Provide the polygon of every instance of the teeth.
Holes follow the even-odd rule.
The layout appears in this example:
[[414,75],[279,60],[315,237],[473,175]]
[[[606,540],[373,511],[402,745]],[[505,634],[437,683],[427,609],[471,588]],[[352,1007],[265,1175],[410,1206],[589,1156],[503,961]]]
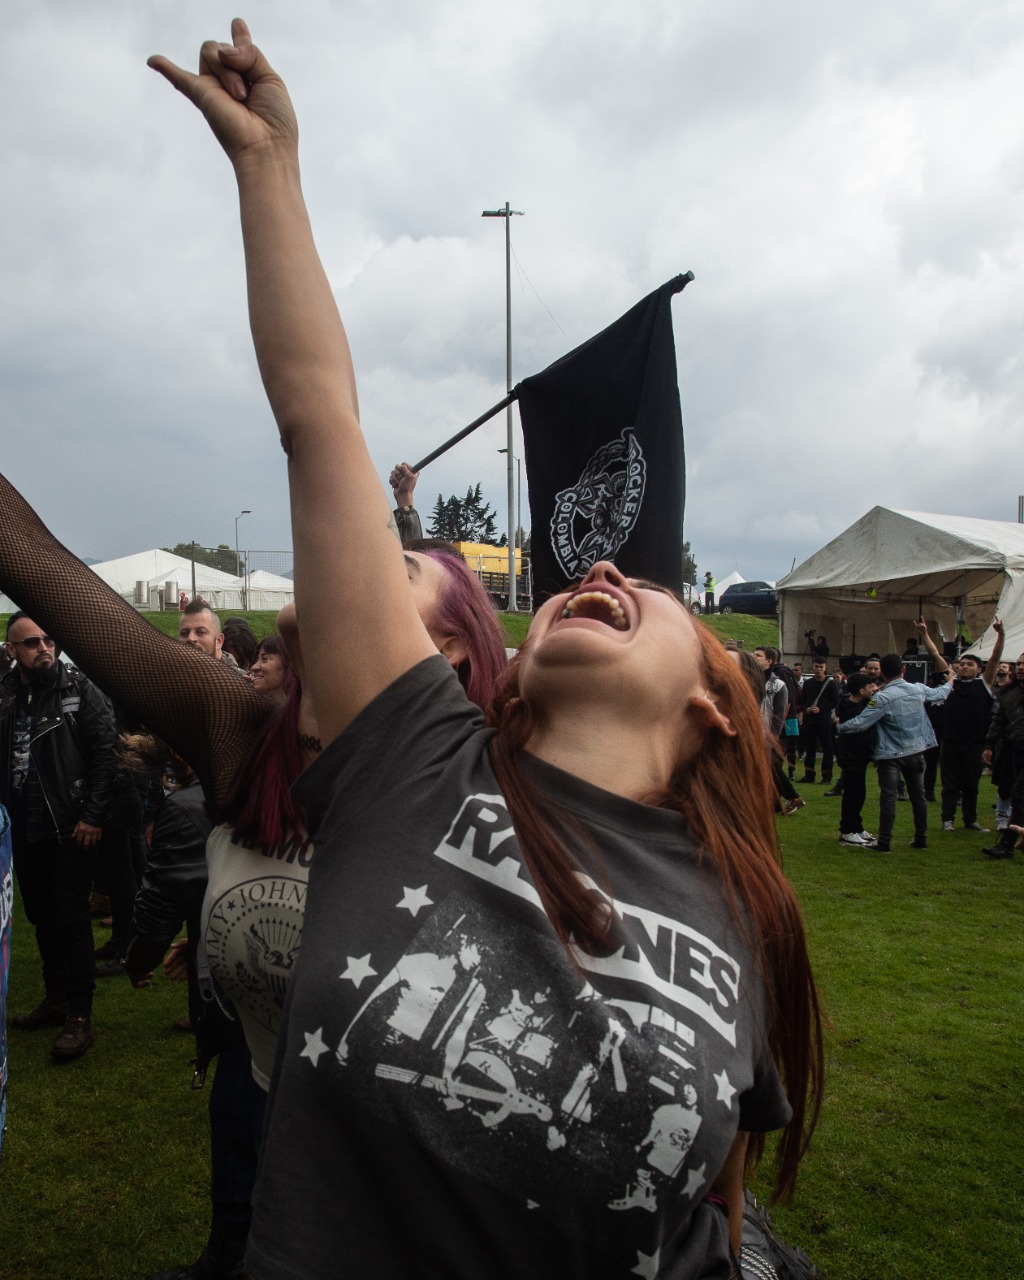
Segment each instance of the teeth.
[[563,611],[562,618],[585,617],[604,622],[616,629],[627,630],[629,625],[624,611],[618,601],[608,593],[598,590],[579,592],[569,601]]

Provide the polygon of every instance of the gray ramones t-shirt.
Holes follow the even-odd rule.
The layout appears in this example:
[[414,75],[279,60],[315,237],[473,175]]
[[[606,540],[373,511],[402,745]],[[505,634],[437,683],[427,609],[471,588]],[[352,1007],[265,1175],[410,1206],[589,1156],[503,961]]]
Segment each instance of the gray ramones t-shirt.
[[791,1114],[764,1043],[762,992],[712,866],[696,852],[678,815],[622,799],[532,759],[530,774],[587,825],[600,847],[619,919],[610,953],[570,960],[543,913],[485,753],[489,735],[443,658],[421,662],[370,705],[305,774],[297,787],[318,850],[310,874],[303,940],[279,1043],[248,1261],[256,1277],[481,1280],[727,1276],[726,1220],[705,1198],[738,1130],[779,1128]]

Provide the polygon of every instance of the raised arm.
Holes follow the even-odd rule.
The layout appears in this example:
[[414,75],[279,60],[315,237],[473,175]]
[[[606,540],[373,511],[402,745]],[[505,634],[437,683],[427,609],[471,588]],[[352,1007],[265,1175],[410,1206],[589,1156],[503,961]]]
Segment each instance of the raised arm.
[[949,668],[948,662],[940,652],[929,634],[928,626],[924,618],[920,617],[914,625],[928,653],[934,662],[936,670],[941,673],[946,672]]
[[997,671],[1002,658],[1005,638],[1005,629],[1000,619],[996,616],[992,623],[992,628],[996,635],[995,645],[984,670],[983,677],[986,684],[991,691],[994,684]]
[[[409,667],[435,651],[415,609],[395,523],[361,433],[354,375],[345,332],[315,247],[301,190],[297,149],[298,131],[286,87],[253,43],[244,21],[232,22],[232,44],[205,43],[196,76],[157,56],[149,63],[200,109],[234,166],[238,186],[247,271],[250,320],[258,362],[288,460],[295,559],[296,601],[308,684],[325,746],[365,705]],[[344,680],[337,679],[339,654],[350,655]]]
[[0,588],[66,647],[80,667],[101,690],[136,716],[192,764],[214,804],[226,798],[239,766],[246,759],[256,731],[271,709],[245,682],[202,653],[174,641],[157,630],[55,538],[17,490],[0,475]]

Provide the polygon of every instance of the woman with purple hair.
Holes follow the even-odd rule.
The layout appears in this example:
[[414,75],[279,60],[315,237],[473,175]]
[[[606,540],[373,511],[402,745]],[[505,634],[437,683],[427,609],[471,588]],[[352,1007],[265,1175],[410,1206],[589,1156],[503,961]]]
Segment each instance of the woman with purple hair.
[[[0,586],[75,653],[79,665],[101,688],[145,724],[195,769],[215,824],[207,843],[208,882],[203,907],[199,954],[201,983],[211,999],[218,989],[229,997],[244,1031],[248,1051],[222,1053],[210,1094],[214,1206],[210,1240],[196,1264],[153,1273],[149,1280],[184,1280],[238,1274],[246,1237],[265,1092],[269,1083],[287,984],[299,951],[312,846],[307,839],[303,809],[292,797],[291,785],[320,752],[319,731],[309,697],[303,696],[301,651],[294,608],[283,610],[279,622],[284,635],[264,638],[251,684],[192,646],[176,643],[148,623],[53,537],[18,492],[0,475]],[[485,706],[507,661],[497,614],[482,586],[452,546],[425,541],[404,554],[425,625],[436,646],[456,670],[468,697]],[[133,971],[129,956],[129,977],[144,982],[146,970]]]

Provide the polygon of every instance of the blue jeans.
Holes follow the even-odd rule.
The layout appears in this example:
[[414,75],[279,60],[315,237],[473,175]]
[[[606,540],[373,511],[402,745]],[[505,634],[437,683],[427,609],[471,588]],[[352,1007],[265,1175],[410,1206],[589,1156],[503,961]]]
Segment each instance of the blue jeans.
[[895,819],[898,781],[901,776],[905,781],[914,819],[916,841],[927,840],[928,807],[924,795],[923,783],[925,764],[924,753],[920,752],[906,756],[880,760],[876,764],[881,795],[878,840],[879,844],[890,845]]

